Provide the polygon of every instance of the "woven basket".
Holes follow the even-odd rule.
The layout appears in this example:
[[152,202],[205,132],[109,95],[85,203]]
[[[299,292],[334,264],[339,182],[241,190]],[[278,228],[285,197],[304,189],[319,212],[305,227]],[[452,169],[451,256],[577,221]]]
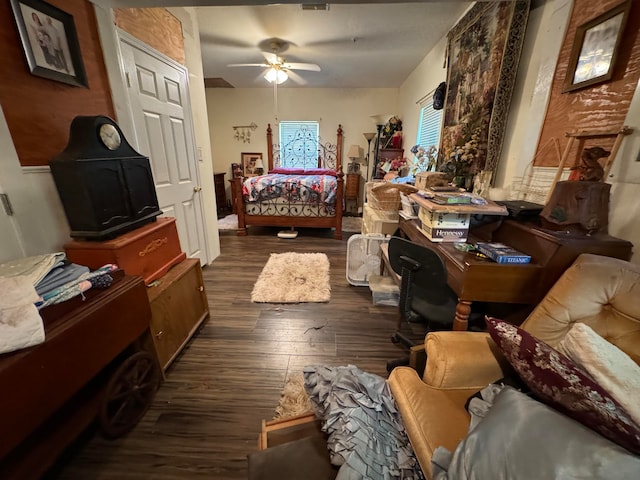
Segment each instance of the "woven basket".
[[401,184],[394,184],[385,182],[372,186],[367,196],[368,205],[373,209],[387,211],[398,211],[401,206],[400,192],[406,195],[417,192],[417,189],[411,185]]

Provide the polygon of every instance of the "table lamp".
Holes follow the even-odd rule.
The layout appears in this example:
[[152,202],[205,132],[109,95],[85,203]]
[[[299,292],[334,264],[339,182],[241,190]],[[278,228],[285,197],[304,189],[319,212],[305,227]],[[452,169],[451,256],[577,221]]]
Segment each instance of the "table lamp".
[[262,175],[264,171],[264,167],[263,160],[261,159],[257,159],[255,163],[254,170],[255,173],[259,175]]
[[359,163],[358,161],[361,157],[360,151],[360,147],[356,144],[352,144],[348,152],[347,157],[351,159],[351,162],[348,169],[350,173],[359,173]]

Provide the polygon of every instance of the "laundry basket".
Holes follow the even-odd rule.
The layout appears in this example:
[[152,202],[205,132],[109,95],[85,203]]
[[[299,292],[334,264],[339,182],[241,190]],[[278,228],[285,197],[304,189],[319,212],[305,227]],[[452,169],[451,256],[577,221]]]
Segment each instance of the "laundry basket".
[[401,192],[406,195],[417,192],[417,189],[411,185],[383,182],[381,183],[366,184],[368,189],[367,196],[367,202],[371,208],[378,210],[393,212],[397,213],[401,205],[401,199],[400,194]]
[[346,273],[346,279],[351,285],[358,286],[368,286],[370,277],[376,275],[380,275],[382,257],[381,256],[380,246],[384,243],[388,242],[388,238],[381,234],[355,234],[350,237],[347,244]]

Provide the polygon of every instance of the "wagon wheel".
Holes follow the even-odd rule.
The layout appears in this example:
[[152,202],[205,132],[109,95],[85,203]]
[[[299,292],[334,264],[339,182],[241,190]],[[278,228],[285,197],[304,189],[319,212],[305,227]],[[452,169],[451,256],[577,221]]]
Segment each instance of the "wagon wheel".
[[130,356],[118,367],[109,380],[99,412],[99,420],[103,434],[111,439],[122,435],[132,429],[139,421],[149,408],[159,383],[160,373],[154,358],[148,352],[139,352]]

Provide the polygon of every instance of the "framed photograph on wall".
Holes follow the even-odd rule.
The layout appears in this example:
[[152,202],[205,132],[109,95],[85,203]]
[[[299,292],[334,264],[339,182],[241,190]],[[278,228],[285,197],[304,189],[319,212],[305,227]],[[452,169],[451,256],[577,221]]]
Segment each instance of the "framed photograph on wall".
[[632,1],[627,0],[599,16],[577,27],[573,44],[567,67],[567,71],[563,93],[610,80],[612,77],[619,46]]
[[76,30],[72,16],[56,7],[41,0],[11,0],[11,5],[23,48],[31,74],[77,86],[89,87],[83,63]]
[[241,162],[243,174],[244,177],[251,177],[263,174],[264,172],[264,166],[262,158],[262,153],[250,153],[242,152],[241,155]]

